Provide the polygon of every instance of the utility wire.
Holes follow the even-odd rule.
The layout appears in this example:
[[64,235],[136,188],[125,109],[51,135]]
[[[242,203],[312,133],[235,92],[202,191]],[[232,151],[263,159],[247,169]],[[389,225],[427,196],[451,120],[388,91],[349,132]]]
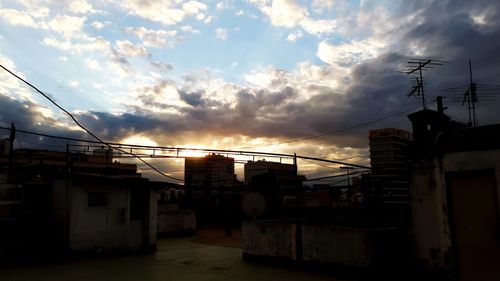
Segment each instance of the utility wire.
[[[406,110],[390,114],[380,118],[374,120],[368,121],[337,130],[329,131],[325,131],[319,134],[315,135],[297,138],[287,141],[276,143],[271,145],[278,145],[287,144],[303,140],[306,140],[318,138],[328,135],[335,135],[339,133],[345,132],[350,130],[368,125],[382,121],[389,118],[410,112],[416,109],[420,108],[420,106],[417,106]],[[253,147],[242,147],[244,149],[251,148]],[[428,104],[433,102],[428,102],[430,103],[425,103]]]
[[[330,166],[326,165],[311,161],[305,159],[301,159],[301,160],[311,164],[314,165],[316,165],[322,167],[331,169],[335,169],[342,170],[341,168],[337,167]],[[334,160],[339,161],[344,159],[331,159]],[[351,158],[356,158],[354,157],[348,157]]]
[[[349,160],[349,159],[365,157],[369,157],[369,155],[355,155],[350,157],[338,159],[333,159],[331,160],[340,161]],[[304,161],[311,164],[316,165],[327,168],[336,169],[341,169],[339,168],[325,165],[310,161],[303,159],[302,160]]]
[[[347,177],[347,174],[345,173],[341,173],[343,174],[337,174],[329,176],[320,177],[304,180],[307,181],[313,181],[327,179],[341,177]],[[368,172],[369,171],[359,171],[350,173],[349,172],[349,176],[360,174]]]
[[[214,152],[226,154],[238,155],[249,156],[247,155],[278,157],[295,158],[304,160],[308,160],[324,162],[349,166],[365,169],[371,169],[370,167],[333,160],[317,158],[305,156],[277,153],[266,152],[250,151],[240,151],[230,150],[212,149],[192,148],[174,147],[158,146],[136,145],[127,144],[119,143],[112,143],[108,142],[107,145],[110,146],[122,146],[130,148],[145,149],[174,150],[200,151],[207,152]],[[24,130],[16,129],[16,132],[51,138],[71,141],[88,143],[99,144],[103,144],[97,141],[65,137],[46,134],[33,132]],[[11,129],[7,127],[0,127],[1,130],[6,130],[10,131]],[[126,154],[130,154],[128,151]]]
[[0,67],[10,74],[29,86],[44,97],[54,105],[69,116],[73,121],[77,125],[86,132],[101,143],[109,147],[109,148],[117,150],[123,153],[131,155],[135,157],[143,163],[164,177],[183,182],[184,180],[170,176],[162,172],[144,160],[140,157],[136,155],[131,152],[128,152],[119,148],[114,147],[100,139],[99,137],[94,134],[84,126],[78,122],[78,121],[70,112],[65,109],[36,87],[0,64]]
[[344,128],[338,130],[328,131],[315,135],[311,136],[298,138],[276,144],[274,145],[278,145],[292,143],[297,141],[304,140],[312,139],[322,137],[328,135],[334,135],[340,133],[360,127],[379,122],[389,118],[392,117],[407,113],[414,110],[421,107],[417,106],[410,109],[408,109],[404,111],[393,113],[389,115],[373,120],[361,123]]

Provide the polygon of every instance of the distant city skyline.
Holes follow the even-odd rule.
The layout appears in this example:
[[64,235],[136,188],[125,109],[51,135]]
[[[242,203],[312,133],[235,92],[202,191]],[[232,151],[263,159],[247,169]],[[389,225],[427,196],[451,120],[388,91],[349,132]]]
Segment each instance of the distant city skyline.
[[[475,80],[483,84],[500,84],[500,23],[499,19],[500,3],[493,1],[333,1],[256,0],[240,1],[111,1],[37,1],[0,1],[0,63],[34,84],[76,115],[78,119],[101,138],[110,141],[149,145],[241,149],[291,153],[334,159],[350,158],[353,163],[368,164],[368,130],[389,127],[409,129],[410,125],[405,113],[419,110],[420,99],[404,95],[411,86],[410,78],[398,72],[410,57],[430,58],[446,60],[452,63],[425,73],[426,97],[431,104],[440,89],[468,84],[468,59],[472,60]],[[86,136],[67,117],[41,97],[4,71],[0,72],[0,126],[8,126],[12,121],[21,129],[82,138]],[[478,104],[479,125],[499,122],[498,101]],[[182,176],[183,160],[155,160],[151,163],[173,176]],[[65,144],[46,139],[19,135],[17,147],[40,147]],[[446,96],[445,104],[451,117],[466,122],[468,113],[460,103],[452,103],[452,96]],[[328,171],[325,167],[303,162],[303,173],[322,175]],[[398,112],[402,114],[362,126],[357,126]],[[149,174],[149,170],[141,166],[142,172]]]

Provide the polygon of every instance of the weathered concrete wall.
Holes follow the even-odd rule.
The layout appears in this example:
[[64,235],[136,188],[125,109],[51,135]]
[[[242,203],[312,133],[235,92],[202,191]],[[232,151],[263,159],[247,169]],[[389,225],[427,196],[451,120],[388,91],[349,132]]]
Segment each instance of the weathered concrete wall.
[[296,260],[296,226],[291,223],[259,222],[260,228],[252,220],[247,222],[243,222],[242,228],[243,248],[243,254],[252,256],[268,258],[275,258],[285,260]]
[[424,160],[413,169],[410,184],[412,209],[415,243],[415,252],[417,261],[420,267],[431,269],[447,269],[451,267],[450,254],[450,242],[448,222],[448,209],[446,205],[446,193],[443,182],[445,179],[440,176],[439,164],[432,160]]
[[[452,258],[453,254],[449,220],[446,184],[446,173],[461,172],[484,170],[494,170],[496,175],[496,182],[500,183],[500,150],[490,150],[488,151],[474,151],[447,153],[441,158],[436,158],[429,160],[423,160],[415,165],[412,178],[410,182],[410,187],[412,203],[416,257],[421,267],[429,269],[434,269],[451,270],[452,266]],[[500,201],[500,192],[496,196]],[[500,191],[498,187],[496,191]]]
[[[259,222],[264,231],[260,230],[254,222],[244,222],[243,227],[243,251],[244,257],[250,256],[254,259],[267,259],[271,258],[284,260],[323,264],[333,264],[342,266],[359,268],[392,267],[407,268],[411,263],[412,252],[410,230],[400,228],[365,228],[339,227],[327,225],[312,225],[304,224],[299,227],[293,223],[275,221],[273,222]],[[300,231],[298,236],[296,230]]]
[[[71,197],[70,212],[69,247],[71,251],[97,251],[110,249],[119,250],[126,250],[128,245],[127,237],[128,225],[128,211],[123,219],[122,209],[128,210],[129,202],[129,189],[114,187],[82,184],[80,185],[71,183],[70,186],[70,199]],[[108,205],[104,207],[88,207],[88,191],[109,192],[109,196]]]
[[194,211],[182,210],[179,209],[177,204],[167,204],[163,205],[158,205],[158,234],[161,235],[189,234],[194,234],[196,230],[196,215]]
[[327,226],[310,225],[302,225],[303,249],[303,261],[315,261],[323,263],[338,263],[350,266],[367,267],[372,266],[373,262],[372,258],[374,254],[372,234],[372,231],[365,229]]

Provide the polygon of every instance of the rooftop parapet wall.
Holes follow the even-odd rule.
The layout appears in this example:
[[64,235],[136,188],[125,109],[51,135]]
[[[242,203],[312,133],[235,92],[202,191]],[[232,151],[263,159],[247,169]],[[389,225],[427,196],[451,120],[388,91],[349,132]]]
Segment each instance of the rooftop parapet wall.
[[333,264],[347,267],[373,269],[392,267],[406,268],[412,265],[412,245],[410,231],[404,228],[368,228],[340,227],[328,225],[300,224],[276,221],[256,222],[244,222],[242,231],[243,239],[243,254],[244,258],[256,260],[260,259],[267,260],[298,262],[302,261],[307,263],[320,264]]

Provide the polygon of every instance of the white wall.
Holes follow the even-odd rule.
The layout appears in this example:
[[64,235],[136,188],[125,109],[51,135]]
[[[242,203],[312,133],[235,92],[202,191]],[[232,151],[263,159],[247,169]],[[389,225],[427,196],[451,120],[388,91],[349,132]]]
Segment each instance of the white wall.
[[[125,211],[125,217],[124,221],[120,221],[121,217],[120,208],[129,209],[129,188],[124,188],[105,186],[71,183],[71,201],[70,208],[71,210],[69,244],[70,250],[77,251],[84,251],[89,250],[93,251],[101,249],[114,249],[123,250],[127,249],[128,211]],[[104,207],[88,207],[88,191],[109,192],[109,197],[108,206]]]

